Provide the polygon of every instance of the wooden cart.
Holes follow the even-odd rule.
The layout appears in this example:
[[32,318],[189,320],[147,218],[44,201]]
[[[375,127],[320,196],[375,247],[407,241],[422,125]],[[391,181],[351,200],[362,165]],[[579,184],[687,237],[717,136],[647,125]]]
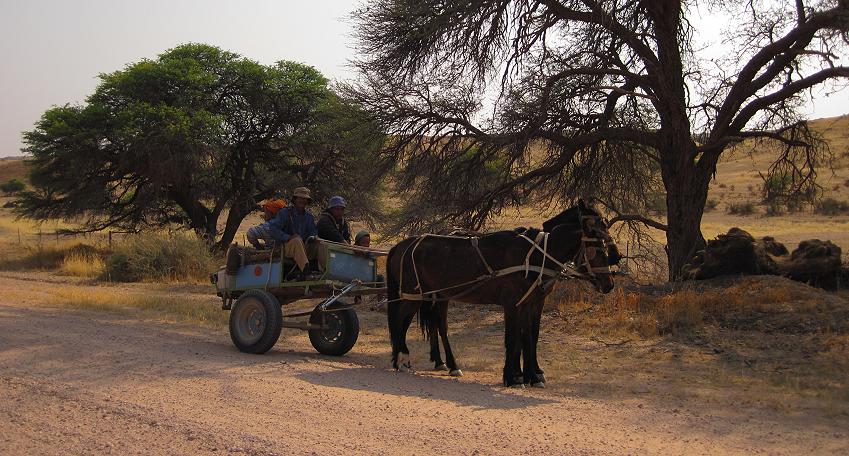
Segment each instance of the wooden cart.
[[[289,259],[268,250],[263,258],[263,251],[252,251],[250,255],[239,253],[238,267],[223,267],[210,278],[222,300],[222,309],[230,310],[229,331],[234,345],[242,352],[258,354],[265,353],[275,345],[283,328],[307,330],[313,347],[322,354],[340,356],[348,352],[355,344],[359,333],[359,321],[353,304],[344,298],[385,293],[385,283],[377,271],[377,258],[387,252],[322,241],[328,248],[328,265],[319,279],[307,281],[285,281],[287,274],[294,266]],[[311,311],[285,314],[284,306],[305,299],[321,299]],[[228,252],[228,262],[234,261],[233,254]]]

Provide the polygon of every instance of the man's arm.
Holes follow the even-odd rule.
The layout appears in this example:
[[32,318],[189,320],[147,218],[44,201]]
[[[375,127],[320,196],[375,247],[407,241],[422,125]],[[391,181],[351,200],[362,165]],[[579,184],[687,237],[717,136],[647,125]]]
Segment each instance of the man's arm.
[[286,227],[288,220],[288,207],[280,210],[272,220],[268,222],[269,231],[271,235],[276,241],[284,243],[288,241],[292,236],[286,232]]
[[343,230],[342,235],[344,239],[344,242],[351,244],[352,242],[351,231],[349,222],[345,219],[343,226]]
[[311,213],[308,210],[305,215],[307,220],[305,220],[306,224],[305,230],[306,232],[307,238],[314,237],[318,237],[318,232],[316,227],[315,220]]

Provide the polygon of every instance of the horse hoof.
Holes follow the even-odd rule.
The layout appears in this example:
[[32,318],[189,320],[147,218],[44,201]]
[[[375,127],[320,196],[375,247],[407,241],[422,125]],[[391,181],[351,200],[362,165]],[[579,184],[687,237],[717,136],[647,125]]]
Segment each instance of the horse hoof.
[[463,376],[463,372],[459,369],[454,369],[449,372],[449,375],[453,377],[461,377]]
[[511,385],[509,385],[510,388],[519,389],[524,389],[525,387],[526,386],[522,383],[515,383]]
[[439,371],[448,371],[446,364],[442,363],[444,364],[437,365],[434,370]]
[[535,388],[545,389],[545,383],[541,381],[540,382],[532,383],[530,385]]

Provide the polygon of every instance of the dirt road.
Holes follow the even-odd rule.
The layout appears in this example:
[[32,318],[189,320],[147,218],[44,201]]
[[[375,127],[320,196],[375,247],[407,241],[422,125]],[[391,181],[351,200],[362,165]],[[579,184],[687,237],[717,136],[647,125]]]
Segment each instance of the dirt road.
[[[317,356],[303,336],[289,334],[266,356],[251,356],[236,352],[225,333],[179,325],[141,321],[115,314],[73,311],[6,299],[0,297],[0,454],[433,454],[577,454],[692,453],[845,454],[849,449],[845,430],[810,423],[804,416],[778,416],[754,410],[705,407],[667,408],[648,401],[597,400],[558,394],[549,391],[504,389],[496,384],[496,373],[469,375],[459,380],[433,373],[399,374],[385,368],[386,355],[354,351],[342,359]],[[0,280],[0,291],[34,285],[5,277]]]

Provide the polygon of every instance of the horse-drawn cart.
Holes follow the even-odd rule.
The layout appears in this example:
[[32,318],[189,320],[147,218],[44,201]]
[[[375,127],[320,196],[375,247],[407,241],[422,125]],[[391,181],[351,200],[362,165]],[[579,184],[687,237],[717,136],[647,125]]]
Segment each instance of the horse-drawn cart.
[[[328,263],[322,275],[314,280],[302,281],[286,281],[287,274],[295,265],[278,250],[261,251],[233,246],[227,253],[227,264],[210,276],[222,301],[222,309],[230,310],[229,331],[234,345],[242,352],[258,354],[265,353],[275,345],[283,327],[307,330],[313,347],[322,354],[340,356],[348,352],[355,344],[359,333],[359,321],[353,305],[348,299],[363,295],[384,294],[386,289],[382,277],[378,275],[376,257],[387,254],[385,252],[340,244],[324,242],[328,250]],[[311,311],[286,314],[283,309],[287,305],[303,299],[323,299]]]

